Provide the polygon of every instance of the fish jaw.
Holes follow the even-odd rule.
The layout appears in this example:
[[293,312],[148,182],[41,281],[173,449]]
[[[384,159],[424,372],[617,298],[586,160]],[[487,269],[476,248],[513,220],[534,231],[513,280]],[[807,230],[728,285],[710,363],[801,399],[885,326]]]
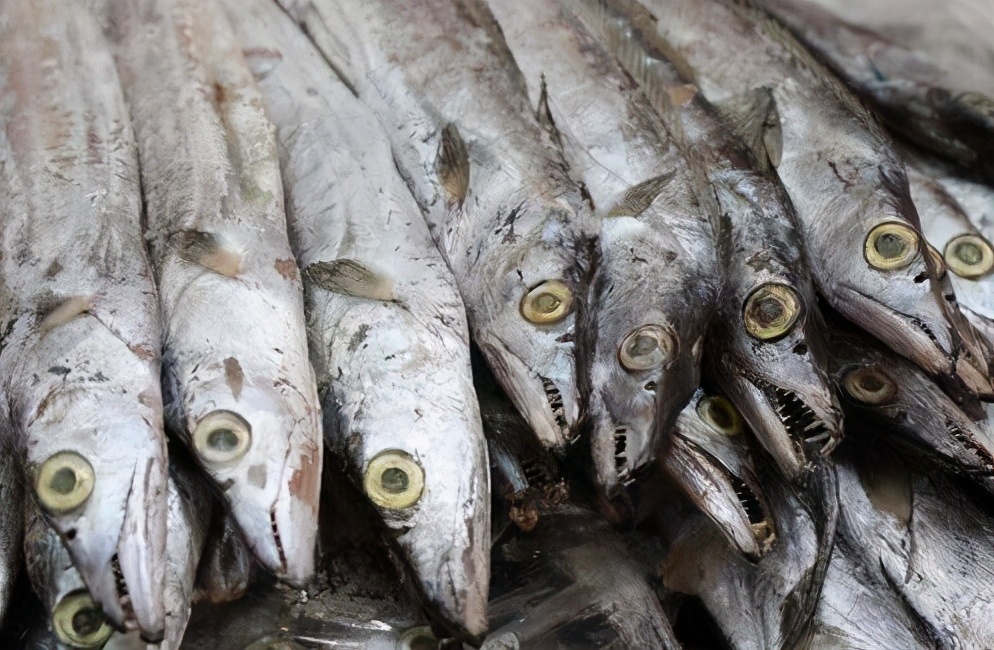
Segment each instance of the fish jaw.
[[[276,392],[266,380],[251,381],[246,375],[237,399],[233,399],[225,377],[202,384],[186,408],[187,416],[184,437],[201,466],[220,487],[246,542],[262,566],[280,578],[294,585],[301,585],[313,575],[321,465],[323,446],[318,443],[320,427],[315,395],[312,407],[307,397],[292,389]],[[245,454],[232,462],[212,463],[201,457],[190,432],[195,432],[198,425],[219,412],[234,413],[247,424],[251,432],[251,442]]]

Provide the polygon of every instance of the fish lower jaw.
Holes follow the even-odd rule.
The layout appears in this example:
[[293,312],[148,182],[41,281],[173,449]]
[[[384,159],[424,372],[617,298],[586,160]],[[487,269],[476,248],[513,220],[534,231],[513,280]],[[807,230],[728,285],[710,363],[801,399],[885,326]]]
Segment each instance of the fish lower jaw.
[[553,420],[560,430],[561,437],[567,444],[571,444],[575,439],[575,431],[572,431],[566,416],[562,394],[553,380],[540,376],[538,377],[542,384],[543,388]]
[[810,462],[829,455],[841,441],[841,435],[837,430],[819,419],[813,410],[809,407],[793,392],[756,377],[748,379],[761,390],[791,438],[803,453],[804,457]]
[[971,473],[978,475],[994,476],[994,456],[982,445],[965,429],[961,427],[951,420],[946,419],[946,432],[963,447],[967,451],[977,458],[978,462],[982,467]]
[[729,473],[728,476],[740,504],[747,518],[761,556],[769,549],[775,538],[773,523],[758,494],[741,478]]

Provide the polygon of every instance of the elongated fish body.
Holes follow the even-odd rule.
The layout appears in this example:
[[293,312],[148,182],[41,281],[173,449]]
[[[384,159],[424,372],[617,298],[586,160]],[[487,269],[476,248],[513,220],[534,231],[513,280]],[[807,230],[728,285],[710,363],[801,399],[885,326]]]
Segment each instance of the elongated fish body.
[[830,465],[812,475],[810,486],[802,493],[778,474],[769,461],[762,461],[758,477],[762,498],[767,505],[776,537],[771,546],[758,561],[751,561],[733,548],[705,517],[688,512],[682,517],[667,516],[664,507],[658,524],[668,542],[669,551],[660,571],[666,589],[698,597],[733,649],[794,648],[807,632],[829,560],[837,522],[838,508],[835,493],[835,476]]
[[585,241],[590,212],[574,182],[567,177],[561,152],[551,129],[529,103],[525,81],[515,66],[498,27],[476,4],[435,0],[414,3],[397,0],[281,0],[281,4],[304,26],[309,36],[383,123],[393,145],[395,161],[424,213],[433,237],[454,275],[465,303],[471,332],[501,384],[544,444],[559,449],[572,439],[580,412],[574,361],[574,306],[581,297],[575,268],[588,264]]
[[[0,429],[19,466],[27,469],[26,484],[60,535],[93,596],[118,626],[133,618],[147,638],[154,640],[163,634],[162,565],[165,543],[167,467],[160,382],[160,326],[152,273],[143,249],[137,151],[110,48],[91,16],[75,5],[15,0],[0,6],[0,199],[0,319],[4,333],[0,345]],[[126,590],[130,604],[127,613],[121,603]],[[114,575],[118,569],[124,578],[118,585]]]
[[[978,176],[990,178],[994,173],[994,72],[994,50],[981,26],[994,29],[989,5],[974,0],[946,3],[939,7],[922,2],[900,3],[875,3],[870,7],[843,0],[760,0],[756,3],[783,22],[860,96],[873,105],[892,128],[917,143],[959,163],[966,170]],[[964,36],[961,20],[967,18],[978,33]],[[914,16],[914,24],[901,24],[903,17]],[[945,27],[947,38],[934,38]]]
[[236,0],[226,5],[258,75],[267,110],[276,127],[288,200],[287,211],[296,252],[303,270],[312,339],[312,356],[325,406],[325,434],[331,449],[345,461],[353,479],[378,510],[430,602],[453,625],[477,635],[485,630],[490,539],[488,464],[484,436],[472,380],[468,329],[455,281],[433,243],[419,208],[394,166],[390,143],[373,113],[337,77],[292,21],[272,2]]
[[703,333],[712,314],[722,276],[713,219],[694,191],[707,185],[678,151],[645,96],[597,40],[568,14],[568,3],[552,0],[536,2],[495,0],[488,3],[525,78],[534,104],[541,104],[559,132],[571,174],[582,180],[601,219],[596,264],[585,309],[579,321],[578,365],[590,390],[591,447],[596,484],[610,497],[635,471],[653,460],[659,443],[697,387]]
[[810,461],[832,450],[842,435],[839,407],[826,373],[827,361],[822,331],[823,323],[816,306],[813,280],[795,226],[796,216],[787,193],[774,175],[761,171],[761,165],[735,133],[737,125],[722,116],[655,48],[653,35],[633,33],[623,16],[604,5],[593,11],[586,2],[574,5],[574,10],[639,80],[671,132],[701,160],[718,202],[730,240],[726,284],[714,325],[716,345],[709,346],[710,373],[717,385],[739,407],[749,425],[786,474],[792,478],[803,478]]
[[14,587],[21,565],[23,502],[24,498],[21,472],[17,456],[9,451],[4,443],[0,441],[0,625],[2,625],[11,599],[14,594]]
[[754,135],[749,140],[757,154],[773,164],[793,204],[812,276],[829,305],[956,390],[964,386],[975,394],[991,396],[990,354],[957,309],[942,298],[949,286],[935,276],[935,264],[924,246],[902,163],[886,134],[859,101],[780,26],[756,9],[724,0],[648,0],[643,10],[630,0],[605,0],[631,18],[631,29],[652,36],[654,45],[713,103]]
[[259,91],[227,21],[215,3],[183,0],[115,1],[107,4],[108,21],[117,43],[117,59],[138,138],[152,258],[157,271],[164,326],[164,385],[174,406],[167,411],[167,423],[188,446],[222,490],[253,551],[264,567],[293,582],[305,581],[313,571],[322,448],[318,399],[308,356],[301,280],[287,237],[280,172],[273,130],[265,115]]
[[495,549],[495,571],[506,577],[492,594],[490,606],[492,629],[482,647],[489,650],[558,647],[679,648],[667,618],[649,582],[652,567],[644,566],[630,553],[624,538],[596,511],[578,502],[546,506],[541,510],[538,524],[532,533],[522,534]]
[[991,476],[994,471],[994,440],[980,403],[965,401],[959,405],[950,398],[918,368],[857,332],[843,330],[841,324],[835,329],[830,346],[833,379],[840,388],[844,398],[843,402],[856,426],[890,432],[890,438],[925,461],[956,472],[972,475],[979,485],[990,491],[994,486]]

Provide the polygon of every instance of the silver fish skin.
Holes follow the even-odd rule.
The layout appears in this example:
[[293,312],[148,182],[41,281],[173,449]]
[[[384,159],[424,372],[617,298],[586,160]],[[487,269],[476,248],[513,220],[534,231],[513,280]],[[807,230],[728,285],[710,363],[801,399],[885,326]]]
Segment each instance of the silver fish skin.
[[137,133],[148,219],[148,238],[157,275],[164,325],[164,386],[174,407],[166,410],[167,425],[187,444],[224,493],[244,536],[263,567],[298,585],[313,574],[322,451],[320,409],[308,353],[301,278],[287,237],[283,192],[273,128],[266,117],[259,91],[223,12],[213,1],[174,0],[108,1],[106,19],[116,42],[117,60]]
[[[14,0],[0,5],[0,147],[0,320],[4,334],[0,346],[0,428],[39,504],[45,507],[47,520],[57,529],[91,593],[118,627],[133,619],[147,639],[158,639],[163,631],[162,568],[166,537],[166,454],[160,381],[160,324],[153,275],[144,251],[137,149],[111,51],[97,23],[78,5]],[[131,602],[127,614],[121,603],[125,589]],[[116,569],[124,578],[115,582]]]
[[835,476],[830,465],[813,474],[808,488],[802,492],[779,475],[769,461],[764,461],[759,478],[763,496],[769,508],[776,539],[769,550],[754,563],[730,546],[704,515],[689,511],[674,517],[669,504],[660,511],[658,525],[667,539],[669,549],[660,572],[664,586],[669,590],[698,597],[732,648],[758,650],[773,648],[795,648],[807,633],[817,602],[819,589],[828,564],[837,523],[838,507],[835,492]]
[[572,3],[572,9],[638,80],[675,139],[700,159],[723,215],[722,230],[727,233],[728,259],[724,291],[714,324],[716,344],[709,347],[706,363],[718,389],[735,402],[758,438],[788,476],[802,481],[812,462],[829,453],[843,436],[840,406],[828,379],[822,319],[816,305],[814,282],[804,254],[792,204],[780,181],[757,161],[742,140],[735,135],[736,124],[723,117],[660,53],[661,45],[653,34],[634,33],[624,16],[601,2]]
[[23,508],[24,494],[20,467],[16,456],[0,441],[0,625],[3,624],[11,598],[15,595],[14,586],[20,570],[22,554]]
[[727,0],[647,0],[643,9],[631,0],[603,0],[629,18],[633,31],[654,35],[656,44],[681,74],[700,89],[705,98],[753,134],[749,140],[759,159],[766,158],[774,166],[793,204],[810,269],[820,292],[833,308],[957,391],[994,396],[991,384],[991,354],[956,308],[942,298],[949,286],[935,276],[935,265],[921,239],[919,221],[909,194],[903,164],[891,142],[869,111],[780,25],[757,9]]
[[652,462],[663,438],[697,386],[704,333],[714,310],[722,278],[715,225],[718,215],[698,199],[707,182],[677,148],[643,93],[598,41],[568,13],[570,4],[558,0],[492,0],[487,3],[499,23],[512,54],[525,77],[533,104],[544,106],[560,135],[570,173],[584,185],[600,218],[597,257],[584,310],[578,313],[578,368],[589,391],[590,440],[596,484],[607,496],[614,496],[636,471]]
[[660,460],[660,467],[676,488],[718,527],[731,545],[744,555],[754,560],[770,549],[776,538],[773,521],[758,481],[759,477],[746,438],[750,435],[741,415],[727,399],[699,390],[677,418],[670,447]]
[[[394,165],[390,142],[376,117],[335,74],[290,18],[274,2],[233,0],[225,5],[258,76],[266,108],[275,126],[279,144],[291,234],[305,283],[313,361],[324,402],[326,440],[331,450],[344,460],[353,481],[375,506],[431,606],[450,624],[475,636],[485,631],[489,573],[490,517],[488,458],[471,369],[468,324],[455,281],[433,242],[420,210]],[[403,478],[403,485],[389,483],[394,474]]]
[[959,0],[938,5],[918,0],[907,2],[875,2],[869,5],[843,0],[759,0],[755,3],[784,23],[861,97],[874,106],[891,128],[920,145],[959,163],[963,170],[980,178],[994,176],[994,51],[984,30],[994,29],[994,21],[988,4],[975,0]]
[[576,270],[588,264],[585,242],[590,229],[590,212],[576,184],[569,178],[553,131],[528,100],[526,84],[508,52],[498,26],[473,3],[428,0],[414,3],[397,0],[281,0],[281,5],[305,27],[307,34],[387,128],[397,165],[425,215],[434,239],[455,277],[466,307],[471,334],[507,393],[545,445],[560,449],[573,439],[581,412],[575,372],[575,304],[582,297]]

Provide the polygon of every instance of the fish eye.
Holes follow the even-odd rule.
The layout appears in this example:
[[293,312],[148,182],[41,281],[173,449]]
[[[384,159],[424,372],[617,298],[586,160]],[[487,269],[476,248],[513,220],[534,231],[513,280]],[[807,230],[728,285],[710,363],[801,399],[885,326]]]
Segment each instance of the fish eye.
[[113,629],[107,622],[101,609],[86,591],[75,591],[62,598],[52,611],[52,625],[58,638],[64,645],[76,648],[97,648],[102,646],[113,633]]
[[198,423],[193,433],[193,445],[196,452],[204,462],[214,465],[223,465],[235,462],[246,454],[251,444],[251,428],[245,420],[233,412],[219,410],[209,414]]
[[622,342],[619,351],[619,361],[626,370],[645,370],[659,367],[672,358],[676,345],[674,338],[666,329],[658,325],[645,325],[631,331]]
[[92,466],[83,456],[71,451],[63,451],[52,455],[41,464],[35,479],[35,492],[42,508],[50,514],[64,514],[76,509],[85,502],[93,491],[95,476]]
[[398,650],[436,650],[438,647],[438,641],[429,626],[419,626],[404,631],[398,640],[397,646]]
[[865,366],[849,370],[843,380],[843,386],[845,390],[853,399],[869,405],[880,406],[892,403],[897,393],[897,386],[888,376],[873,366]]
[[965,234],[956,237],[949,241],[945,248],[944,258],[949,268],[958,276],[969,279],[975,279],[989,272],[994,266],[994,250],[991,245],[981,237],[970,234]]
[[573,297],[571,290],[560,280],[547,280],[528,291],[522,299],[520,306],[520,311],[523,317],[528,321],[535,324],[552,324],[560,321],[570,314],[572,309]]
[[706,396],[699,401],[697,407],[698,414],[715,432],[728,436],[734,436],[742,434],[745,429],[741,415],[732,403],[724,397],[718,396]]
[[763,341],[773,341],[789,333],[795,326],[799,319],[801,311],[801,304],[799,296],[790,286],[771,283],[760,286],[751,293],[746,300],[743,315],[746,329],[750,336]]
[[424,489],[424,471],[411,455],[399,450],[389,450],[380,453],[371,460],[365,472],[363,483],[364,490],[373,503],[382,508],[398,510],[413,506],[420,500]]
[[866,259],[870,266],[879,270],[893,270],[903,268],[909,265],[918,254],[919,237],[916,231],[905,224],[896,222],[887,222],[877,226],[870,231],[866,239],[864,251]]

